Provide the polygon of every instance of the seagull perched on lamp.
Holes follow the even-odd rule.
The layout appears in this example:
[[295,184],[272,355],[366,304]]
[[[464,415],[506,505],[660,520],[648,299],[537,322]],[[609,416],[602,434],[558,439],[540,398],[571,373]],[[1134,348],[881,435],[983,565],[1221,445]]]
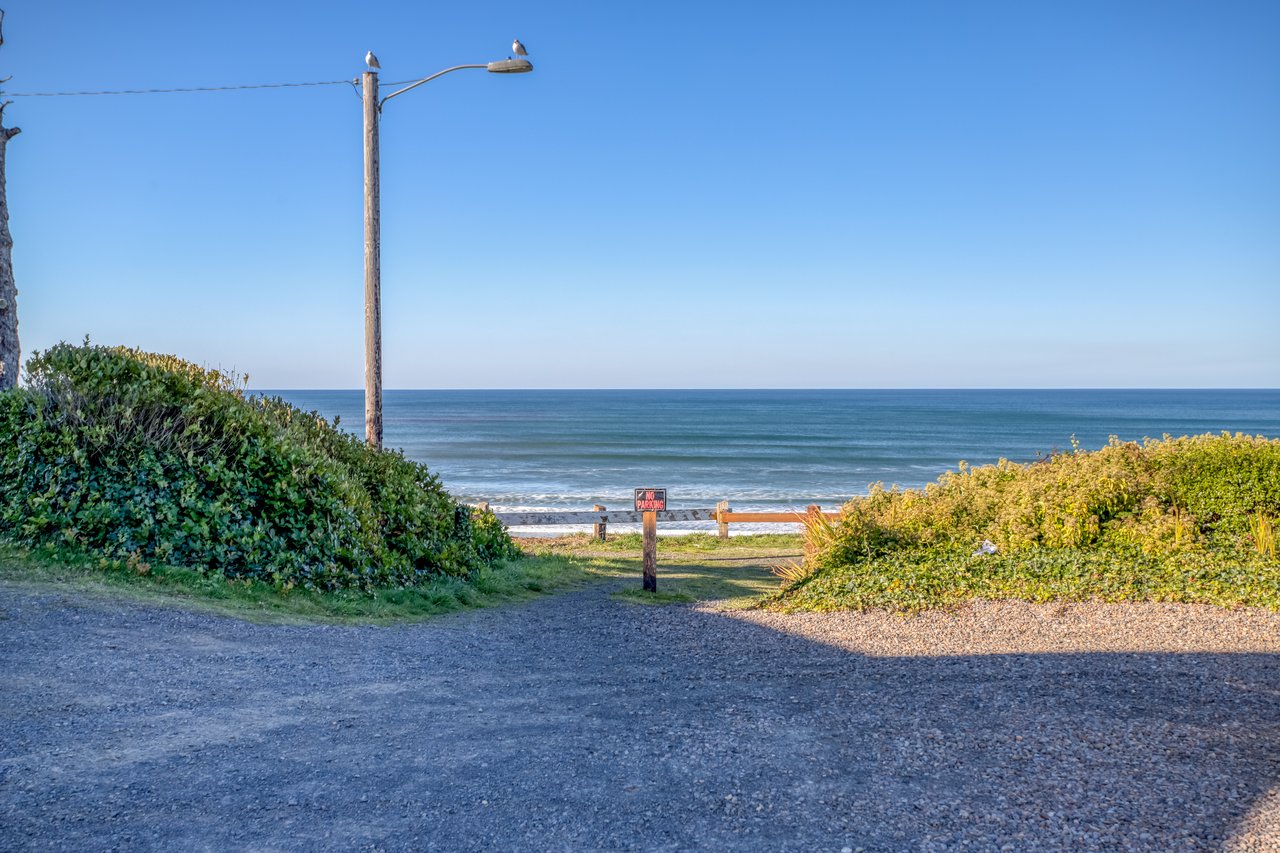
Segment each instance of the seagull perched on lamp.
[[513,51],[516,56],[527,56],[528,54],[525,47],[518,38],[513,39],[512,48]]
[[379,70],[381,66],[377,58],[372,51],[366,53],[365,61],[369,68],[373,70]]

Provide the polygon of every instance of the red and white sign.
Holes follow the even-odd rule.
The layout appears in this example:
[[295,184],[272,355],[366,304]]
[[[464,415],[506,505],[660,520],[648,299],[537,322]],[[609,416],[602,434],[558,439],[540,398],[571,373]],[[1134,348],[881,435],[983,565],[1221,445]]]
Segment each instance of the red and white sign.
[[635,492],[635,511],[647,512],[662,511],[667,510],[667,492],[665,488],[660,489],[652,488],[637,488]]

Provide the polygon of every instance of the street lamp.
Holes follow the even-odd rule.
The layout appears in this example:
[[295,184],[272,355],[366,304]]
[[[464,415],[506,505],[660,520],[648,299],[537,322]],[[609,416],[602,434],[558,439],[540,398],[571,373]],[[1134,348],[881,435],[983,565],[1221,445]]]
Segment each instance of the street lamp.
[[532,71],[534,66],[527,59],[507,59],[488,63],[453,66],[416,81],[379,100],[377,70],[368,70],[362,76],[363,125],[364,131],[364,247],[365,269],[365,409],[366,442],[373,447],[381,449],[383,442],[380,292],[380,235],[379,118],[383,105],[392,98],[449,73],[465,69],[484,69],[493,73],[522,73]]

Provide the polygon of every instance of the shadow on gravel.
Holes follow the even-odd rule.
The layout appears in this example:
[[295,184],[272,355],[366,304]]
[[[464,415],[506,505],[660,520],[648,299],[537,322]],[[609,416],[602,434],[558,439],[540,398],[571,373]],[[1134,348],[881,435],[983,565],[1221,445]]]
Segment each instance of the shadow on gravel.
[[[1280,850],[1280,653],[1059,653],[870,658],[809,639],[783,635],[752,625],[773,637],[741,636],[742,643],[785,644],[768,701],[745,712],[753,725],[780,728],[810,762],[808,798],[837,820],[840,814],[857,814],[861,825],[877,827],[868,849],[904,850],[951,849],[968,844],[978,849],[1139,850]],[[722,614],[702,613],[705,620],[739,622]],[[1265,825],[1265,839],[1239,837]],[[713,636],[734,631],[723,626],[706,630]],[[863,776],[851,785],[850,769]]]
[[464,614],[400,628],[266,626],[130,604],[87,604],[0,587],[5,629],[0,638],[0,849],[74,848],[489,849],[946,850],[969,843],[972,849],[1219,850],[1280,782],[1280,654],[1069,654],[870,658],[723,615],[682,607],[644,608],[611,600],[605,587],[566,593],[512,609]]

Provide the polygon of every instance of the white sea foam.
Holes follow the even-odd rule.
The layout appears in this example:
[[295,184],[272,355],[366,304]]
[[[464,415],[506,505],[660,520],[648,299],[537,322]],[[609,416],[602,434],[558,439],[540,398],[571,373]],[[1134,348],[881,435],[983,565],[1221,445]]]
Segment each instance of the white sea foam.
[[[562,525],[510,525],[507,530],[515,537],[552,537],[591,532],[594,526],[589,523]],[[730,525],[730,536],[737,536],[777,533],[797,533],[804,527],[801,523],[776,522]],[[697,533],[714,533],[719,529],[714,521],[680,521],[676,522],[659,522],[657,531],[659,536],[676,536]],[[491,504],[490,508],[496,513],[539,512],[590,511],[590,506],[553,506],[545,504]],[[740,512],[805,512],[805,506],[756,505],[732,506],[733,510]],[[639,533],[642,529],[640,523],[610,523],[607,530],[611,533]],[[822,506],[825,511],[838,511],[840,505],[833,503]],[[630,510],[630,502],[618,501],[617,508]],[[711,506],[686,508],[713,509]]]
[[[592,532],[592,525],[556,525],[534,526],[523,525],[509,527],[508,531],[514,538],[555,537]],[[757,523],[757,524],[730,526],[730,537],[768,534],[798,533],[802,528],[801,524],[772,523]],[[658,537],[680,536],[698,533],[716,533],[715,522],[677,522],[666,525],[659,523],[657,530]],[[641,524],[609,524],[607,530],[610,534],[642,533]]]

